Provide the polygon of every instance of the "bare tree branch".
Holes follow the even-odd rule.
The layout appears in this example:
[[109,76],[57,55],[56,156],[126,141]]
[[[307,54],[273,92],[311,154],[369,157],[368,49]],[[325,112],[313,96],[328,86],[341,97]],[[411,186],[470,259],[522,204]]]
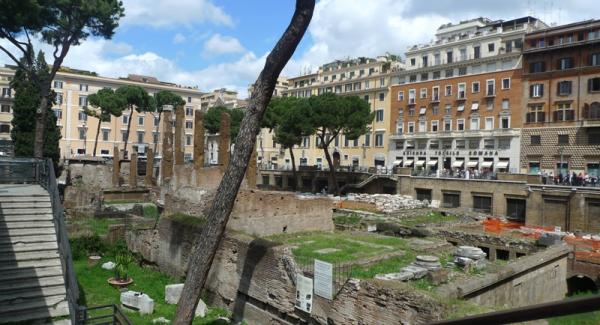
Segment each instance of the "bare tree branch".
[[11,53],[7,49],[0,45],[0,50],[1,50],[7,54],[18,66],[24,70],[27,70],[25,66]]

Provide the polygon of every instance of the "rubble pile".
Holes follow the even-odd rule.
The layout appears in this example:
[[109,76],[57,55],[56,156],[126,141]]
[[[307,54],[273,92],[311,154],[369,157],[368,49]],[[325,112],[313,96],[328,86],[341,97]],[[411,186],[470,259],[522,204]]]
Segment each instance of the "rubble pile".
[[384,280],[391,280],[406,281],[415,279],[419,279],[424,277],[430,273],[435,272],[443,268],[440,262],[438,257],[434,256],[425,255],[421,255],[416,257],[416,261],[400,269],[399,273],[378,274],[374,277],[377,279]]
[[382,212],[387,213],[392,213],[400,210],[425,208],[429,207],[429,202],[416,200],[409,196],[403,195],[379,194],[348,194],[347,199],[355,201],[373,204]]
[[454,263],[458,266],[464,267],[472,265],[476,268],[481,268],[485,267],[487,254],[477,247],[471,246],[459,246],[456,251],[454,255],[455,256]]

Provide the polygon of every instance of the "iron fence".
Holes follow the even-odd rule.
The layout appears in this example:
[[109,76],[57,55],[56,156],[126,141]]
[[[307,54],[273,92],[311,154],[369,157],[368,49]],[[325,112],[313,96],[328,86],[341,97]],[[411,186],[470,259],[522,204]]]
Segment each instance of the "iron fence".
[[0,183],[11,184],[18,184],[39,183],[41,174],[45,166],[45,160],[40,160],[28,158],[12,158],[0,157]]

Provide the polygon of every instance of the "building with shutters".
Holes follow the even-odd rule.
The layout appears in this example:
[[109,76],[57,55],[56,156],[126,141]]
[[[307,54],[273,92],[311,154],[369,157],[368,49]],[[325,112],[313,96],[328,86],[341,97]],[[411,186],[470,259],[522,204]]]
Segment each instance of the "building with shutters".
[[600,167],[600,20],[590,20],[558,26],[528,33],[525,38],[523,54],[523,109],[522,151],[520,167],[522,172],[531,174],[544,173],[563,174],[575,172],[598,176]]
[[415,173],[426,174],[450,173],[454,175],[466,170],[483,175],[490,175],[497,171],[519,172],[520,142],[520,129],[522,125],[522,108],[521,63],[523,43],[526,33],[546,27],[544,23],[530,16],[507,21],[493,21],[481,18],[441,26],[437,31],[435,40],[431,43],[413,46],[406,52],[406,70],[397,72],[392,76],[390,129],[393,130],[389,140],[389,161],[393,161],[394,165],[413,168]]

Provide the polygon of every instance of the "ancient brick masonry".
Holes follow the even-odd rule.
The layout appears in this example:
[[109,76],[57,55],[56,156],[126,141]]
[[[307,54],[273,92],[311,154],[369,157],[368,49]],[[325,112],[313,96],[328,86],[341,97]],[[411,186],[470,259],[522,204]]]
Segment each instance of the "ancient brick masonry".
[[173,174],[173,145],[172,122],[172,106],[166,105],[163,109],[164,118],[163,123],[163,145],[162,143],[163,152],[161,164],[161,184],[170,180]]
[[154,161],[154,154],[153,150],[150,148],[148,149],[146,167],[145,182],[145,186],[152,186],[154,182],[153,181]]
[[194,168],[197,170],[204,167],[204,134],[205,132],[203,122],[203,113],[200,111],[196,111],[194,118],[194,150],[193,154],[194,162]]
[[115,145],[113,149],[113,164],[112,183],[113,187],[117,187],[121,184],[119,184],[120,170],[120,159],[118,145]]
[[256,147],[252,152],[252,154],[247,168],[246,175],[247,187],[250,188],[256,188],[257,176],[257,156]]
[[136,153],[132,153],[131,156],[130,165],[129,182],[129,186],[133,188],[138,186],[137,185],[137,161],[138,161]]
[[177,106],[175,113],[176,117],[175,126],[175,165],[184,165],[184,134],[183,130],[184,126],[184,120],[185,118],[183,106]]
[[230,132],[230,115],[226,113],[221,113],[221,121],[219,133],[218,163],[221,171],[225,171],[226,167],[229,163]]

